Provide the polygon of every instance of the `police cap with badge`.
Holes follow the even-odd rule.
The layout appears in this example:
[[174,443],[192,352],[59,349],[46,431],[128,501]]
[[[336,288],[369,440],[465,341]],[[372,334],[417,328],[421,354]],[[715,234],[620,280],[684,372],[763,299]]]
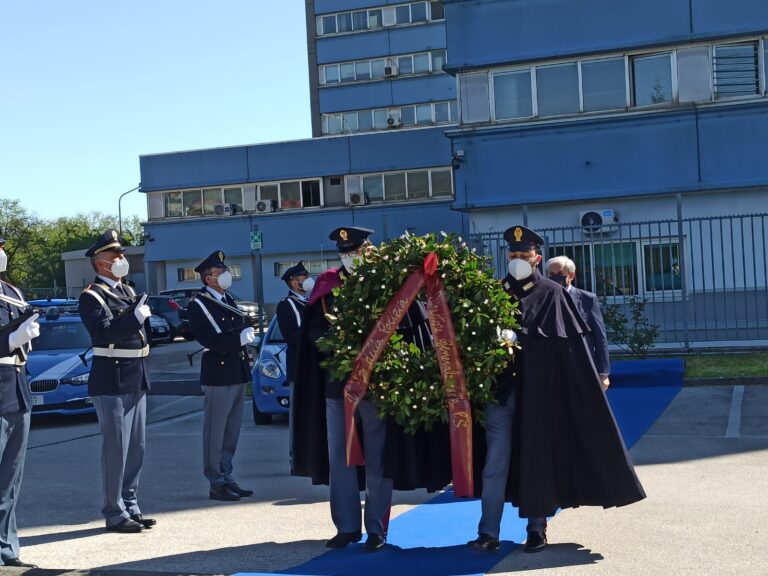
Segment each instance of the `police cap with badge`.
[[367,239],[374,231],[370,229],[361,227],[341,227],[332,231],[329,236],[330,239],[335,241],[337,250],[340,253],[352,252],[364,244]]
[[203,271],[215,268],[220,268],[224,269],[228,267],[224,263],[225,255],[222,251],[218,250],[210,254],[210,255],[194,268],[195,273],[196,272],[202,275]]
[[108,229],[102,234],[90,248],[86,251],[85,256],[91,258],[102,252],[107,251],[123,252],[126,250],[122,245],[120,236],[116,230],[112,229]]
[[544,244],[544,239],[538,234],[529,228],[522,226],[513,226],[504,231],[504,238],[508,245],[508,252],[528,252],[537,248]]
[[[523,298],[532,291],[535,286],[533,279],[533,267],[526,259],[515,258],[508,263],[508,269],[509,273],[503,281],[503,286],[507,291],[511,290],[519,296]],[[513,253],[526,253],[537,249],[544,243],[544,239],[537,233],[524,226],[513,226],[504,231],[504,238],[508,245],[508,252]]]
[[288,282],[292,279],[299,276],[309,276],[309,273],[304,266],[302,260],[299,263],[287,269],[283,275],[281,276],[281,280]]

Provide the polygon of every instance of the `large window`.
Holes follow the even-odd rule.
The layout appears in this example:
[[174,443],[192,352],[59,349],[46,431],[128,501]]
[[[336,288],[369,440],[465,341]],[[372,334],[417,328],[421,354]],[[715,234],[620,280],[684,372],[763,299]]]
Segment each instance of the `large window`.
[[442,73],[446,58],[446,50],[434,50],[436,51],[401,55],[382,58],[361,60],[350,62],[321,65],[319,69],[319,85],[326,85],[375,80],[386,78],[401,77],[434,73]]
[[494,92],[495,118],[500,119],[522,118],[533,116],[533,101],[531,87],[531,72],[529,68],[521,71],[494,74],[493,80]]
[[624,58],[612,58],[581,62],[581,68],[583,103],[583,111],[588,112],[625,108],[627,104],[626,92],[626,71]]
[[378,29],[382,27],[401,26],[425,23],[444,19],[444,11],[441,1],[420,1],[391,6],[385,6],[378,8],[318,16],[316,20],[317,34],[323,36]]
[[271,202],[274,207],[284,210],[313,207],[319,207],[323,205],[321,184],[319,179],[310,179],[312,180],[292,181],[260,184],[257,189],[258,200]]
[[346,181],[347,191],[349,195],[363,191],[366,203],[374,203],[404,201],[446,197],[450,198],[453,194],[451,168],[437,168],[436,169],[381,173],[358,176],[347,176]]
[[391,129],[418,125],[422,126],[457,122],[456,101],[447,101],[371,110],[364,110],[322,115],[322,134],[336,134],[362,132],[374,130]]
[[570,63],[557,65],[537,67],[537,94],[539,115],[548,116],[571,114],[578,113],[580,109],[578,67],[576,63]]
[[680,249],[678,241],[653,244],[647,244],[643,246],[645,292],[678,290],[682,288]]
[[[301,260],[304,266],[311,276],[316,276],[336,265],[338,261],[336,260],[316,260]],[[299,261],[281,261],[274,264],[274,273],[275,277],[279,278],[290,268],[298,264]]]
[[243,193],[241,187],[216,188],[188,190],[180,192],[168,192],[164,194],[164,214],[166,218],[188,216],[205,216],[228,215],[242,213]]
[[[177,282],[200,282],[200,275],[195,271],[193,267],[181,267],[177,269]],[[234,280],[240,279],[242,275],[240,264],[232,264],[227,266]]]

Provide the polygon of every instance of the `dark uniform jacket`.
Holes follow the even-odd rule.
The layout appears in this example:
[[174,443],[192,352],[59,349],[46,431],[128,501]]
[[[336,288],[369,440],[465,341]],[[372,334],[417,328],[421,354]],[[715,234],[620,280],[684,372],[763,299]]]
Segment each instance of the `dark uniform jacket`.
[[[31,409],[31,395],[27,380],[26,370],[24,366],[5,364],[0,364],[0,414],[12,414],[26,412]],[[21,310],[16,306],[0,301],[0,328],[19,316]],[[15,357],[15,352],[11,350],[8,341],[11,331],[0,331],[0,358],[12,358],[12,362],[16,363],[20,360]],[[3,294],[23,301],[23,296],[19,290],[4,281],[0,281]],[[23,354],[27,354],[31,348],[28,343],[24,348]]]
[[595,366],[599,374],[610,374],[610,369],[607,336],[599,301],[595,294],[572,286],[569,293],[582,316],[590,328],[590,332],[587,336],[587,340]]
[[[90,335],[93,348],[111,348],[122,350],[138,350],[147,349],[148,343],[143,326],[133,313],[136,296],[131,288],[120,283],[113,289],[103,278],[97,277],[79,296],[79,312],[82,320]],[[94,352],[88,383],[88,391],[90,396],[136,393],[150,388],[148,356],[127,358],[101,356]]]
[[[240,333],[246,326],[243,316],[222,306],[207,289],[203,288],[200,292],[194,295],[187,307],[191,329],[197,340],[206,350],[202,356],[200,382],[201,386],[221,386],[241,384],[250,381],[251,375],[246,348],[240,345]],[[224,304],[236,309],[236,303],[230,296],[225,294]]]
[[287,296],[280,301],[276,309],[276,315],[279,328],[287,344],[286,357],[286,372],[288,382],[294,382],[296,375],[296,366],[298,359],[298,350],[301,337],[302,315],[308,303],[306,299],[300,297],[291,291]]

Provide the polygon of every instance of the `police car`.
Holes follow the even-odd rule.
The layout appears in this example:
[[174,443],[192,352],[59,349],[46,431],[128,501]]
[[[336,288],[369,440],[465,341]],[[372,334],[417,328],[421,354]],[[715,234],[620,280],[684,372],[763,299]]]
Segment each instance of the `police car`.
[[254,422],[258,425],[263,425],[271,423],[273,414],[288,414],[290,399],[290,388],[287,384],[285,366],[287,344],[280,330],[275,316],[270,323],[265,336],[261,342],[257,358],[252,370],[253,393],[252,398]]
[[94,412],[94,408],[90,400],[87,387],[91,353],[86,351],[91,345],[90,336],[77,313],[61,313],[58,306],[48,306],[41,310],[41,315],[37,321],[40,325],[40,336],[32,341],[32,349],[27,362],[28,378],[32,394],[32,414],[77,414]]

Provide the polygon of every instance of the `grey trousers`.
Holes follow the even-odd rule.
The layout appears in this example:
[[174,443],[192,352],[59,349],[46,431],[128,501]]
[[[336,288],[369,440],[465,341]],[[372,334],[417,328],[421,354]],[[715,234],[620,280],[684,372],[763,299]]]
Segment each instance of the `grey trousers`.
[[[514,413],[514,393],[511,392],[505,405],[489,405],[485,407],[487,456],[482,472],[483,488],[481,502],[482,513],[478,528],[478,532],[498,539],[505,500],[506,483],[510,464],[512,433],[512,424]],[[546,518],[528,518],[527,532],[535,532],[544,533],[546,529]]]
[[0,558],[3,562],[10,559],[19,557],[19,541],[16,520],[16,507],[23,473],[30,423],[30,412],[0,415]]
[[137,493],[145,449],[146,393],[142,392],[116,395],[99,395],[91,397],[96,410],[102,435],[102,451],[101,456],[104,502],[102,512],[108,526],[114,526],[133,515],[141,514],[137,501]]
[[245,384],[222,386],[205,386],[203,441],[204,476],[209,480],[211,488],[234,483],[232,462],[235,454],[239,438],[244,406],[244,394]]
[[[327,433],[329,452],[330,474],[330,503],[332,520],[338,532],[361,532],[361,506],[357,467],[348,467],[346,461],[346,439],[344,409],[344,400],[326,398]],[[368,534],[385,535],[384,518],[391,505],[393,481],[383,477],[383,459],[387,424],[378,417],[375,406],[365,398],[359,403],[357,416],[362,423],[365,451],[366,491],[364,519],[365,529]]]

